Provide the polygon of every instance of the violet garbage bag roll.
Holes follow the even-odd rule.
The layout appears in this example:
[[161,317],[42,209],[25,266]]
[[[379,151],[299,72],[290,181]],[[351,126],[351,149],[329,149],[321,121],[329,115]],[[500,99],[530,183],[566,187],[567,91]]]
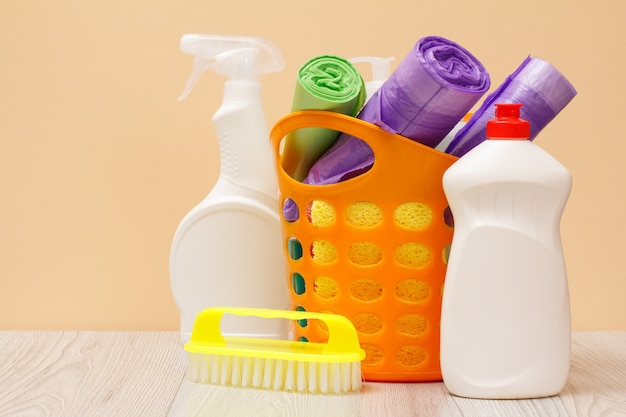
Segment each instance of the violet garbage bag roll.
[[[360,119],[375,124],[392,133],[396,133],[434,148],[480,99],[490,89],[490,77],[483,65],[467,50],[453,41],[437,36],[429,36],[419,40],[389,78],[367,102],[356,117]],[[343,133],[331,148],[313,165],[304,181],[309,184],[330,184],[346,180],[367,171],[374,162],[374,156],[370,147],[359,139]]]
[[538,134],[575,96],[577,92],[571,83],[551,64],[539,58],[529,56],[521,64],[496,90],[487,97],[465,126],[457,132],[454,138],[444,152],[461,157],[480,143],[486,140],[486,123],[495,117],[495,103],[519,103],[523,104],[520,117],[530,122],[531,130],[530,140],[534,139]]

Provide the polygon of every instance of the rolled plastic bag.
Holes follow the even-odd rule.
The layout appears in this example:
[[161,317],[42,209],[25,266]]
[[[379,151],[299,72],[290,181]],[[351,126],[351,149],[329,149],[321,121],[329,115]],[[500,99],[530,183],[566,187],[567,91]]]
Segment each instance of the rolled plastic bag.
[[444,152],[457,156],[462,156],[486,139],[486,123],[495,117],[495,103],[522,103],[521,118],[530,121],[531,131],[530,141],[534,139],[539,133],[575,96],[577,92],[570,82],[553,66],[542,59],[528,56],[516,70],[492,93],[487,97],[465,126],[457,132],[454,138],[446,148]]
[[[355,116],[364,104],[365,98],[365,83],[357,69],[348,60],[332,55],[323,55],[312,58],[299,69],[296,86],[292,103],[292,111],[307,110],[325,110]],[[313,164],[334,142],[341,133],[329,129],[319,128],[305,128],[290,133],[286,138],[282,161],[282,166],[291,177],[299,181],[303,180]]]
[[[434,148],[454,127],[488,90],[490,86],[489,74],[481,63],[466,49],[454,42],[438,36],[429,36],[419,40],[389,78],[367,102],[358,115],[359,119],[375,124],[392,133],[396,133]],[[333,145],[312,167],[304,182],[311,184],[328,184],[343,181],[367,171],[374,162],[374,156],[369,146],[357,138],[342,134]]]

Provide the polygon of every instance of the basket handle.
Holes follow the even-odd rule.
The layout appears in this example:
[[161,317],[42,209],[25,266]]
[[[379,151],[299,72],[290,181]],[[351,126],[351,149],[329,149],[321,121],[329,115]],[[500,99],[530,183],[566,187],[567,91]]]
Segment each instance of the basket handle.
[[310,127],[317,127],[326,128],[349,134],[366,142],[379,157],[384,158],[385,146],[375,146],[381,141],[394,140],[398,140],[410,142],[412,146],[423,146],[431,150],[433,150],[417,142],[412,141],[401,135],[388,132],[377,126],[354,117],[330,111],[316,110],[304,110],[290,113],[279,120],[270,131],[270,138],[275,155],[276,161],[280,161],[280,141],[289,133],[298,129]]
[[196,316],[191,337],[190,343],[207,344],[225,344],[226,341],[221,333],[220,324],[224,314],[231,314],[239,316],[252,316],[270,319],[278,318],[294,320],[315,319],[323,321],[328,326],[329,338],[324,348],[324,352],[341,353],[352,353],[360,350],[357,332],[350,320],[343,316],[337,314],[301,311],[280,310],[259,308],[233,307],[211,307],[203,310]]

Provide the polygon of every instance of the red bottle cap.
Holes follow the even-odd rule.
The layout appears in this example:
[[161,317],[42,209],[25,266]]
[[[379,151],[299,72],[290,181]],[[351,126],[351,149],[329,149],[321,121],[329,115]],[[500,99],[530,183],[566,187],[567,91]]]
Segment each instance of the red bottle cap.
[[519,139],[524,140],[530,138],[530,123],[526,120],[520,118],[520,109],[523,104],[518,103],[502,104],[496,103],[495,118],[487,122],[486,135],[487,139]]

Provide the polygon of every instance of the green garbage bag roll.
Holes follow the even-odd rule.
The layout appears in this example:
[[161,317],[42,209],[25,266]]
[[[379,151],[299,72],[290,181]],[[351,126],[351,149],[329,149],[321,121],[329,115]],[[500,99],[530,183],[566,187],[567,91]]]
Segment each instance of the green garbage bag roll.
[[[366,94],[364,81],[358,70],[346,59],[331,55],[321,55],[313,58],[306,62],[299,70],[291,108],[292,112],[303,110],[321,110],[330,111],[352,116],[356,115],[364,104]],[[294,179],[301,181],[306,177],[311,166],[334,142],[341,132],[323,128],[312,127],[297,130],[287,135],[283,152],[282,161],[283,169]]]

